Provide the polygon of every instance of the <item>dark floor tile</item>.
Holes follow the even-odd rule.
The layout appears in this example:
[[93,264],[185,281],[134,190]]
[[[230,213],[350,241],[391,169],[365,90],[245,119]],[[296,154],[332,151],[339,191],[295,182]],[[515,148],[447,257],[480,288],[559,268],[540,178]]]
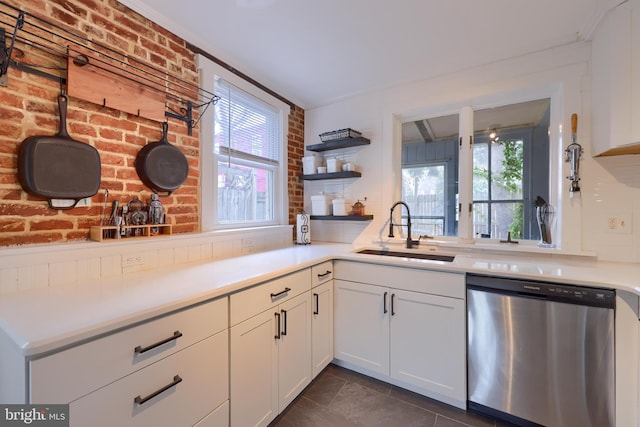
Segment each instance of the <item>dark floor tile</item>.
[[390,384],[376,379],[342,367],[333,364],[329,364],[325,371],[327,374],[339,377],[347,381],[359,384],[377,391],[383,394],[388,394],[393,386]]
[[435,427],[468,427],[468,425],[466,424],[461,423],[457,421],[438,415],[436,421]]
[[436,418],[435,414],[391,397],[359,383],[348,382],[342,388],[329,407],[331,411],[339,414],[346,418],[363,426],[372,427],[379,427],[398,426],[409,427],[414,426],[418,427],[434,426]]
[[469,425],[475,427],[494,427],[494,421],[489,419],[455,407],[398,387],[393,386],[390,392],[390,396],[419,407],[439,414],[449,419],[457,421],[465,425]]
[[305,397],[322,406],[328,406],[333,400],[341,389],[346,384],[347,380],[341,377],[323,373],[319,375],[315,381],[305,390],[304,395]]
[[341,415],[330,411],[326,408],[304,397],[298,399],[288,408],[286,412],[273,422],[269,427],[358,427],[360,424],[353,422]]

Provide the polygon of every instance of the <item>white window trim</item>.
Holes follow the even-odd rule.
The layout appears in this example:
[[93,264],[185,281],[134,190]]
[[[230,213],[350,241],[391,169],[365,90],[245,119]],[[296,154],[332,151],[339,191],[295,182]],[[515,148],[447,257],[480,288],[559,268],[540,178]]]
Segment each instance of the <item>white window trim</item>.
[[[384,155],[391,160],[383,165],[384,172],[393,178],[394,190],[391,195],[383,198],[384,205],[390,205],[401,196],[401,123],[427,117],[435,117],[452,114],[459,114],[459,121],[461,142],[459,162],[459,182],[472,182],[472,148],[469,142],[473,132],[473,113],[477,110],[515,103],[547,98],[551,99],[550,126],[550,176],[549,201],[556,209],[557,214],[555,233],[555,239],[558,249],[562,249],[563,207],[561,201],[563,197],[562,186],[565,182],[561,179],[562,173],[562,157],[563,137],[562,133],[564,86],[555,82],[538,86],[529,86],[521,90],[497,91],[493,94],[444,105],[437,104],[423,108],[399,109],[395,111],[386,111],[383,120],[383,137],[394,142],[383,147]],[[459,217],[458,236],[454,237],[439,236],[442,241],[453,241],[465,244],[474,244],[480,241],[473,236],[472,212],[467,208],[473,201],[471,184],[460,188],[459,202],[463,207]],[[538,242],[532,241],[523,241],[523,246],[535,247]]]
[[212,93],[214,92],[214,82],[216,78],[221,78],[257,98],[269,104],[280,111],[282,138],[280,157],[280,163],[276,173],[276,184],[274,190],[274,221],[239,224],[220,224],[216,223],[217,213],[217,200],[214,196],[214,180],[217,175],[217,165],[213,151],[214,140],[213,121],[213,107],[208,108],[201,119],[200,140],[201,181],[200,190],[201,209],[200,224],[202,231],[208,231],[225,229],[280,225],[286,225],[288,221],[288,119],[290,111],[290,106],[212,61],[202,55],[198,55],[197,61],[200,72],[200,80],[202,88]]

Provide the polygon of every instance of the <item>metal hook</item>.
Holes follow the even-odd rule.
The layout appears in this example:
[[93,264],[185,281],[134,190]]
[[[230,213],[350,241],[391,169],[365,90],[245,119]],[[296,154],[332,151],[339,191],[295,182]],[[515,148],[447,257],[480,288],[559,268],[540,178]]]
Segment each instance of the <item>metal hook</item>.
[[18,15],[11,40],[10,46],[7,50],[4,58],[0,68],[0,76],[1,76],[7,73],[15,43],[17,35],[18,30],[22,30],[24,23],[24,18],[25,12],[21,10]]

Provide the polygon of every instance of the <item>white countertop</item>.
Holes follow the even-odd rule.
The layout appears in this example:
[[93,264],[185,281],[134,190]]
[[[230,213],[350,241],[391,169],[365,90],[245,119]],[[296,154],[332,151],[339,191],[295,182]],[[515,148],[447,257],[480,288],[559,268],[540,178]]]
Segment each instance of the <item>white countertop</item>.
[[27,357],[47,352],[137,323],[184,307],[228,294],[302,268],[333,259],[346,259],[455,272],[471,272],[619,289],[640,295],[640,264],[587,261],[571,258],[530,256],[525,254],[510,255],[482,253],[460,253],[452,263],[356,254],[352,245],[340,244],[314,244],[306,246],[297,246],[223,260],[130,274],[118,278],[80,286],[37,289],[12,296],[3,296],[0,300],[0,328]]

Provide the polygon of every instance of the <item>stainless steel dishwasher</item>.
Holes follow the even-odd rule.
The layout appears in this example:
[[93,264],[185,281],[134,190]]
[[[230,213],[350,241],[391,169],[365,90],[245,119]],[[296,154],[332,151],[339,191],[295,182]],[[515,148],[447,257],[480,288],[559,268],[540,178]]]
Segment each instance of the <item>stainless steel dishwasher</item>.
[[614,324],[615,292],[613,290],[467,274],[468,341],[468,409],[521,426],[574,427],[613,427],[615,423],[614,354]]

